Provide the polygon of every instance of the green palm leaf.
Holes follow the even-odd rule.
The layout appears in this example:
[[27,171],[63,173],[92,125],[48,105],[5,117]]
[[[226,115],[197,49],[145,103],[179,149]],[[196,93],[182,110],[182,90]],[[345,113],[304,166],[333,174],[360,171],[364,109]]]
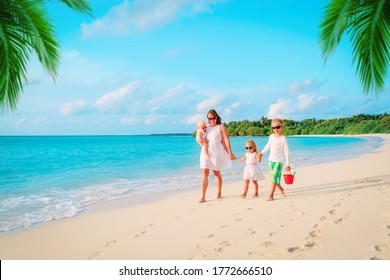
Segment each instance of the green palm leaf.
[[323,20],[320,25],[320,44],[322,48],[322,54],[326,62],[329,55],[334,52],[341,39],[343,34],[348,27],[348,20],[349,20],[347,16],[349,7],[349,0],[342,0],[340,1],[333,1],[329,3],[326,7],[324,12],[325,16]]
[[[58,69],[60,62],[60,47],[52,25],[47,16],[47,12],[44,7],[44,0],[0,0],[0,113],[8,109],[15,110],[17,106],[20,95],[23,91],[23,83],[27,81],[27,68],[31,53],[35,53],[45,71],[55,79],[58,73]],[[81,12],[92,13],[88,1],[84,0],[59,0],[75,10]]]
[[362,9],[356,15],[351,25],[351,36],[353,44],[353,60],[357,65],[357,72],[360,78],[364,92],[373,92],[377,94],[384,90],[385,85],[384,81],[386,77],[390,58],[390,10],[390,1],[384,0],[368,1],[362,5]]
[[356,71],[362,85],[363,93],[367,94],[372,93],[377,96],[384,91],[385,85],[385,80],[390,59],[390,0],[333,0],[325,7],[324,16],[320,26],[320,42],[322,49],[325,62],[330,54],[335,50],[340,41],[343,34],[349,33],[353,49],[353,63],[356,64]]
[[85,13],[92,17],[93,17],[92,12],[91,6],[87,0],[56,0],[65,4],[70,8],[76,11],[81,13]]

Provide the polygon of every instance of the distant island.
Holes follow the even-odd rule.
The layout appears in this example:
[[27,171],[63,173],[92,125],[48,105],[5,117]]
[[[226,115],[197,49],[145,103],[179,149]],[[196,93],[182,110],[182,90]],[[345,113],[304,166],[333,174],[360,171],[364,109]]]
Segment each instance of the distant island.
[[[286,135],[351,135],[362,134],[385,133],[390,133],[390,115],[386,113],[373,115],[367,114],[361,114],[350,117],[329,119],[325,120],[313,118],[300,121],[288,120],[284,119],[285,127],[282,134]],[[272,132],[270,128],[271,120],[264,116],[259,119],[261,120],[253,121],[246,120],[240,121],[232,121],[228,123],[224,123],[230,136],[269,136]]]

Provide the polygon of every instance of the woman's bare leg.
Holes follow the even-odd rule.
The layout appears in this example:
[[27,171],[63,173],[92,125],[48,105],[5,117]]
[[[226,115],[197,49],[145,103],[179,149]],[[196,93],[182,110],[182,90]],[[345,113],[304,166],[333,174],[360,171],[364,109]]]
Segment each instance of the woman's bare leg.
[[213,172],[215,176],[216,180],[217,192],[217,199],[223,198],[222,197],[222,177],[219,170],[213,170]]
[[201,187],[201,197],[199,201],[201,203],[205,202],[206,193],[208,185],[208,183],[209,169],[202,169]]

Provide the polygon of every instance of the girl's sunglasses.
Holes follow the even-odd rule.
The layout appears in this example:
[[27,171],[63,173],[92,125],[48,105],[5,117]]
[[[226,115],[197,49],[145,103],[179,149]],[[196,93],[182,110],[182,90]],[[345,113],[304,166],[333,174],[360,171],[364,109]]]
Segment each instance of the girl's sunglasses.
[[274,126],[276,127],[272,127],[272,129],[280,129],[282,127],[280,126]]
[[246,147],[245,149],[249,150],[247,149],[253,149],[253,147]]

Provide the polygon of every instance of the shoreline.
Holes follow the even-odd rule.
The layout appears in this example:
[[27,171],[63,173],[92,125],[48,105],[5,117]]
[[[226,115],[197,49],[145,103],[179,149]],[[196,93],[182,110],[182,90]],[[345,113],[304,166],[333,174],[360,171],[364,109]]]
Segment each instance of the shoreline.
[[294,185],[285,187],[287,196],[282,200],[277,192],[273,202],[266,201],[269,189],[268,178],[260,183],[259,198],[250,198],[253,190],[251,184],[246,201],[238,197],[242,189],[242,181],[224,183],[222,200],[216,200],[214,182],[209,187],[205,204],[197,203],[200,193],[198,188],[158,193],[120,199],[89,206],[85,211],[74,217],[49,222],[0,234],[0,259],[271,259],[390,259],[390,171],[386,163],[390,155],[390,134],[373,134],[352,137],[381,137],[383,141],[375,151],[342,161],[318,164],[297,169],[297,175]]

